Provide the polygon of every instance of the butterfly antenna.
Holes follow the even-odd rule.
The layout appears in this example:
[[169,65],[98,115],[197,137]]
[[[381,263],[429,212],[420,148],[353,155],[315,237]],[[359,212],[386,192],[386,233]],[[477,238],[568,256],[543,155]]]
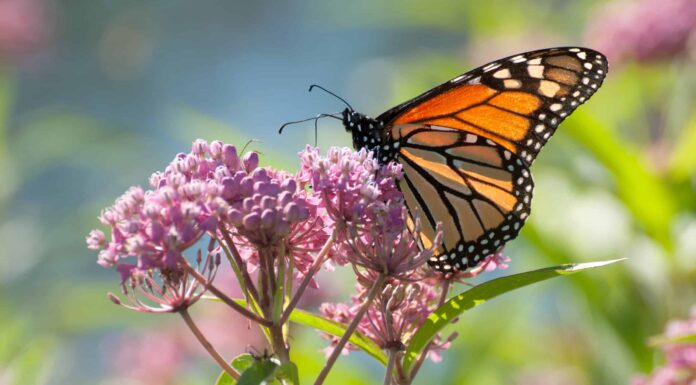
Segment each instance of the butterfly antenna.
[[258,139],[250,139],[243,147],[240,152],[240,154],[243,154],[248,146],[252,143],[256,142],[259,143],[262,141]]
[[343,102],[351,111],[355,110],[353,108],[347,101],[336,94],[319,85],[315,84],[312,84],[309,88],[308,92],[312,92],[313,88],[318,88],[331,95]]
[[279,129],[279,134],[281,134],[285,127],[289,125],[301,123],[314,120],[315,122],[315,128],[316,130],[316,125],[318,120],[322,118],[329,117],[336,119],[341,120],[340,113],[335,113],[333,114],[320,114],[314,117],[301,120],[288,122],[282,125]]

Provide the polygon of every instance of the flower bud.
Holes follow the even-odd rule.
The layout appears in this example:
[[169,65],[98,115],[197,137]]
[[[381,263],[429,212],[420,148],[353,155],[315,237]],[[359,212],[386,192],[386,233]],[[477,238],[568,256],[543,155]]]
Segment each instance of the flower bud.
[[261,216],[256,213],[252,213],[247,215],[243,218],[243,224],[246,229],[251,231],[255,230],[260,226],[261,222]]
[[197,139],[193,142],[192,147],[192,154],[197,155],[195,156],[203,157],[208,150],[208,142],[202,139]]
[[225,165],[231,170],[237,170],[239,167],[239,158],[235,147],[229,144],[225,144],[222,149],[222,159]]
[[258,167],[259,160],[258,153],[254,152],[247,152],[244,156],[243,161],[244,167],[246,171],[250,173]]
[[261,217],[261,228],[268,229],[272,227],[275,223],[275,215],[276,217],[274,210],[266,209],[262,212]]
[[222,158],[222,152],[223,144],[220,140],[215,140],[210,143],[209,147],[209,151],[212,158],[218,160]]

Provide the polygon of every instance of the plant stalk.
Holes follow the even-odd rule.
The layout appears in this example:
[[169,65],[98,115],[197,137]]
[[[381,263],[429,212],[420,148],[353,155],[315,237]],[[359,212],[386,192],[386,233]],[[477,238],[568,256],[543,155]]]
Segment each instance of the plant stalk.
[[234,380],[239,380],[240,374],[233,368],[226,361],[214,348],[197,326],[186,309],[181,309],[179,313],[189,328],[204,348],[225,372],[229,374]]
[[[408,384],[412,383],[413,380],[417,374],[423,363],[432,344],[431,340],[418,358],[411,371],[408,375]],[[442,285],[442,291],[436,309],[442,306],[446,302],[449,289],[452,282],[448,280],[445,280]]]
[[334,232],[322,248],[318,254],[314,262],[300,284],[290,302],[285,309],[280,320],[281,325],[285,323],[294,309],[297,305],[307,287],[320,268],[329,252],[335,240],[335,234]]
[[396,361],[397,355],[397,350],[393,349],[389,349],[388,355],[388,359],[385,376],[384,383],[382,384],[387,385],[391,385],[392,383],[393,373]]
[[349,325],[322,369],[314,384],[315,385],[322,385],[338,357],[351,336],[357,328],[361,320],[369,308],[372,302],[380,291],[381,291],[386,280],[386,275],[382,273],[375,281],[370,289],[366,298],[362,306]]
[[255,322],[265,326],[271,326],[273,322],[260,317],[246,308],[236,302],[215,286],[184,260],[183,266],[186,271],[190,274],[208,290],[225,303],[244,316]]

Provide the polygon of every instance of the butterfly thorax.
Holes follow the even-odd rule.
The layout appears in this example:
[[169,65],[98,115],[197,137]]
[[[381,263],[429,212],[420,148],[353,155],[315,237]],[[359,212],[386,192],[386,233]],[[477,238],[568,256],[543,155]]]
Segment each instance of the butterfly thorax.
[[385,136],[385,131],[383,122],[347,108],[342,113],[342,121],[346,130],[352,134],[353,143],[354,149],[365,149],[372,152],[374,156],[380,163],[385,164],[395,159],[396,152],[397,148],[389,143],[390,141]]

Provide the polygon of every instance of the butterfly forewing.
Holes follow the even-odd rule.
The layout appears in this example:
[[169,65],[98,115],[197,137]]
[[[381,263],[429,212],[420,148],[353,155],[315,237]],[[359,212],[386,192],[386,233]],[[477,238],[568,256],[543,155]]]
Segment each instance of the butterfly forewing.
[[513,56],[490,63],[458,77],[382,114],[378,119],[388,125],[423,124],[453,128],[488,138],[516,154],[530,164],[563,120],[598,89],[607,73],[607,59],[598,52],[584,48],[553,48]]

